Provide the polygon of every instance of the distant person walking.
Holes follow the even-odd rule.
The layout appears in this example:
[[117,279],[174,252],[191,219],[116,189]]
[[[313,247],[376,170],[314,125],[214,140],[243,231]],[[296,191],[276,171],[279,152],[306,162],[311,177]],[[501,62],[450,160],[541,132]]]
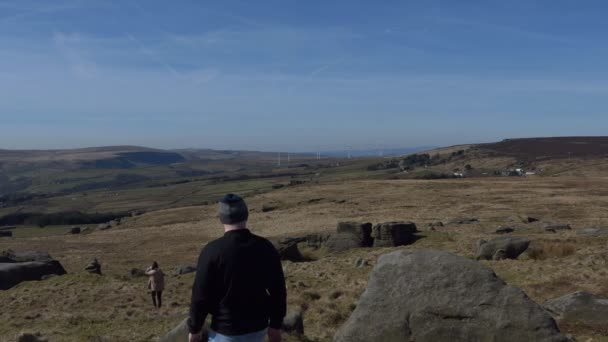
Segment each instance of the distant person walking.
[[162,304],[162,293],[164,289],[164,275],[163,271],[159,268],[158,264],[155,260],[152,265],[146,269],[145,274],[149,276],[148,285],[148,289],[151,290],[151,293],[153,304],[156,308],[161,308]]
[[286,311],[286,292],[285,281],[280,258],[277,251],[269,241],[252,233],[247,227],[248,209],[243,199],[236,195],[228,194],[219,203],[219,217],[225,232],[223,237],[210,242],[201,251],[198,261],[196,277],[193,286],[190,313],[188,324],[190,333],[189,342],[201,342],[201,331],[208,313],[212,316],[208,342],[262,342],[267,334],[269,342],[281,342],[280,330]]

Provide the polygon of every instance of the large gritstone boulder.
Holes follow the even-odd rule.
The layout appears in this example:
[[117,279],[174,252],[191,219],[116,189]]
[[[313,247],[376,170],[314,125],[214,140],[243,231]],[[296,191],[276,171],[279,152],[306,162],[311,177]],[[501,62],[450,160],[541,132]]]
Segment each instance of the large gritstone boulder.
[[322,247],[331,236],[331,234],[325,233],[318,233],[316,234],[310,234],[306,236],[306,238],[307,246],[311,248],[318,249]]
[[380,257],[372,273],[366,290],[362,296],[356,309],[334,337],[334,342],[360,342],[377,341],[388,342],[485,341],[504,342],[521,341],[552,342],[568,342],[567,338],[561,335],[553,318],[541,307],[529,299],[520,289],[507,285],[490,269],[475,261],[443,251],[397,251]]
[[42,280],[44,276],[51,275],[62,275],[67,273],[59,262],[55,260],[49,261],[37,261],[13,263],[0,263],[0,290],[6,290],[24,281]]
[[415,233],[418,232],[416,225],[412,222],[388,222],[375,225],[372,230],[372,238],[374,239],[373,246],[376,247],[391,247],[405,245],[415,242],[416,238]]
[[554,299],[548,301],[544,303],[544,307],[560,321],[564,321],[570,323],[581,323],[589,326],[604,327],[608,327],[608,299],[601,299],[589,293],[579,291]]
[[180,266],[175,269],[175,275],[182,275],[190,273],[196,272],[197,270],[195,266],[186,265],[184,266]]
[[361,239],[357,236],[350,233],[337,233],[331,235],[327,241],[323,245],[329,253],[337,253],[345,251],[351,249],[356,248],[363,247]]
[[15,263],[37,261],[50,261],[54,259],[46,252],[33,251],[15,252],[15,251],[9,249],[0,253],[0,263]]
[[530,240],[524,237],[514,237],[506,236],[496,238],[489,241],[480,240],[478,244],[478,248],[476,256],[477,260],[492,260],[515,259],[521,254],[526,251],[530,243]]
[[273,239],[270,240],[273,245],[278,252],[281,260],[288,260],[294,262],[300,262],[304,259],[299,249],[297,244],[299,240],[294,240],[288,238],[284,239],[279,239],[281,240]]
[[337,228],[337,233],[347,233],[351,234],[355,236],[359,239],[359,243],[361,247],[371,247],[373,243],[373,240],[371,236],[372,230],[372,223],[347,222],[339,222]]
[[[173,329],[157,341],[161,342],[181,342],[188,341],[189,329],[187,325],[187,318],[181,322]],[[206,327],[210,325],[207,323],[203,326],[202,335],[202,341],[208,341],[208,333]]]

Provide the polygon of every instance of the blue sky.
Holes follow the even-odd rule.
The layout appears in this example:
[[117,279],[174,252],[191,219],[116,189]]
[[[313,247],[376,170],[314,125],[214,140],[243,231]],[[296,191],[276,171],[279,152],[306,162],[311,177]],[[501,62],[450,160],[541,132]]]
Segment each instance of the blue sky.
[[297,151],[321,149],[400,147],[491,141],[514,137],[566,135],[607,135],[608,122],[608,20],[608,4],[604,1],[292,1],[154,1],[0,0],[0,148],[53,148],[129,144],[166,148],[190,147]]

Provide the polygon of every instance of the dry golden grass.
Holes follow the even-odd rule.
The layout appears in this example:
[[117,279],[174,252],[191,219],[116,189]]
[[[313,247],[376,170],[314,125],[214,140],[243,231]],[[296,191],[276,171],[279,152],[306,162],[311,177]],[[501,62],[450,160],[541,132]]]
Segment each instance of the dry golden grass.
[[557,258],[569,256],[575,253],[576,249],[575,245],[571,243],[559,241],[553,241],[549,242],[545,241],[538,241],[530,246],[526,252],[529,258],[536,260],[544,260],[548,258]]
[[[608,178],[559,178],[500,178],[423,181],[404,180],[384,181],[347,181],[330,184],[297,186],[247,198],[251,212],[249,224],[255,233],[265,236],[276,236],[335,231],[337,221],[348,220],[378,222],[398,220],[412,220],[418,224],[422,238],[405,249],[441,249],[465,256],[473,256],[478,238],[491,238],[498,225],[511,224],[523,227],[515,233],[529,236],[539,252],[513,260],[483,262],[509,283],[520,287],[538,303],[579,289],[608,297],[608,239],[577,237],[576,230],[586,227],[608,225],[608,197],[603,189],[608,189]],[[130,279],[127,275],[131,268],[145,266],[156,259],[168,274],[178,265],[195,263],[200,248],[208,241],[221,235],[221,227],[216,218],[214,205],[160,211],[129,219],[119,228],[87,235],[1,240],[1,248],[46,250],[63,263],[70,275],[44,281],[24,283],[10,290],[0,292],[0,307],[12,309],[0,311],[0,336],[12,336],[26,328],[39,331],[55,340],[68,341],[94,340],[92,336],[101,336],[111,341],[147,341],[167,330],[181,320],[187,308],[192,276],[169,277],[164,309],[159,312],[153,311],[145,291],[145,279]],[[356,249],[307,263],[284,262],[290,306],[304,309],[306,338],[315,341],[328,341],[353,310],[365,286],[372,267],[355,268],[356,258],[365,258],[373,266],[380,255],[396,248]],[[544,234],[540,223],[526,224],[517,220],[526,214],[546,221],[569,223],[575,230],[556,234]],[[469,225],[448,225],[433,231],[426,229],[429,222],[461,217],[477,217],[481,223]],[[100,278],[81,273],[84,267],[95,256],[102,262],[105,275]],[[591,338],[599,341],[605,333],[564,326],[565,331],[585,340]],[[262,212],[262,206],[268,202],[277,207],[274,211]],[[319,257],[311,253],[311,260]]]

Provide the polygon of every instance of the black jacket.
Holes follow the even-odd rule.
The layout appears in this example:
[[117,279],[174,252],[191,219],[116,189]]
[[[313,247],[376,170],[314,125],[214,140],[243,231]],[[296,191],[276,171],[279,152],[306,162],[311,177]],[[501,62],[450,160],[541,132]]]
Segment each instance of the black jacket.
[[197,272],[192,291],[192,298],[188,325],[191,333],[199,333],[208,314],[212,315],[211,329],[221,334],[230,336],[246,334],[262,330],[268,327],[279,329],[286,313],[286,287],[280,258],[277,251],[269,241],[253,234],[247,228],[227,232],[220,238],[209,243],[202,250],[198,261]]

